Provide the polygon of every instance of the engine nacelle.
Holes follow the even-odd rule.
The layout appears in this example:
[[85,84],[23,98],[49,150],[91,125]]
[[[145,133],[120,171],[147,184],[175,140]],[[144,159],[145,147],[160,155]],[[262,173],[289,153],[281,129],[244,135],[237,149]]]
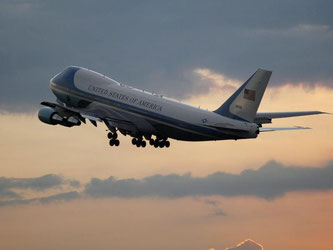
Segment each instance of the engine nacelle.
[[80,120],[79,120],[76,118],[72,116],[71,116],[66,119],[66,123],[71,126],[79,126],[81,124]]
[[43,107],[45,108],[40,109],[38,113],[38,116],[39,120],[45,123],[52,125],[61,124],[59,123],[63,122],[64,118],[59,115],[54,109],[47,107]]
[[55,125],[59,124],[63,126],[70,127],[74,126],[78,126],[82,123],[78,119],[72,116],[70,116],[66,118],[63,117],[59,114],[53,109],[49,107],[45,107],[41,109],[40,109],[38,114],[39,120],[46,124]]

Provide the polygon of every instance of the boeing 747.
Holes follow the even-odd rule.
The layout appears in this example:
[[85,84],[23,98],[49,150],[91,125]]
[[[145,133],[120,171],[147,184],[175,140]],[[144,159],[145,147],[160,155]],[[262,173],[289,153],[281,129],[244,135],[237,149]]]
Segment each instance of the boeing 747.
[[128,135],[132,137],[132,144],[138,147],[146,147],[147,141],[156,148],[170,147],[169,138],[186,141],[200,141],[233,140],[256,138],[260,132],[283,130],[308,129],[304,127],[278,128],[265,128],[261,125],[271,123],[272,119],[308,115],[320,114],[324,112],[316,111],[284,112],[261,113],[257,112],[259,106],[272,72],[267,70],[259,69],[228,99],[218,108],[213,111],[205,110],[173,100],[157,94],[147,92],[118,82],[94,71],[74,66],[70,66],[50,80],[50,87],[57,99],[55,103],[47,102],[41,102],[44,107],[39,110],[38,117],[42,122],[52,125],[61,125],[67,127],[78,126],[88,120],[95,126],[100,122],[104,123],[108,130],[109,146],[119,146],[118,131],[125,136]]

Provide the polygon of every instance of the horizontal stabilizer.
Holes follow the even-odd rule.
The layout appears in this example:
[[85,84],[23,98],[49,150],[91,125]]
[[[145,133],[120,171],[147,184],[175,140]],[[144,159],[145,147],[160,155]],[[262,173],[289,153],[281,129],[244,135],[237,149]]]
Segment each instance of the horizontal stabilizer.
[[268,132],[277,131],[292,130],[297,130],[312,129],[308,127],[304,127],[296,126],[294,127],[280,127],[272,128],[274,127],[270,128],[264,128],[260,127],[259,130],[261,132]]
[[318,111],[297,111],[295,112],[258,112],[255,117],[254,119],[254,123],[260,124],[271,123],[272,118],[273,119],[280,118],[284,118],[302,116],[312,115],[321,114],[327,114],[329,113]]

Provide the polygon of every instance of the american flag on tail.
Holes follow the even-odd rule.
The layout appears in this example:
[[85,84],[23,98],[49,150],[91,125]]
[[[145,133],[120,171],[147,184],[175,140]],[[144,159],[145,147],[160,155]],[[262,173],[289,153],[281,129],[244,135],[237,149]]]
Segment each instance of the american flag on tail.
[[248,89],[247,90],[245,87],[244,92],[243,98],[246,99],[253,101],[255,101],[255,99],[256,91]]

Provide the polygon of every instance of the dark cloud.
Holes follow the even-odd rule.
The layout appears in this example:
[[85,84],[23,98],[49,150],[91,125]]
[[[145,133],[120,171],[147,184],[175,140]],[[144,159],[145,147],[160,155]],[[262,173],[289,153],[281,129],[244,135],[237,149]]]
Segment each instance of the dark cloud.
[[180,98],[190,94],[205,92],[205,88],[199,87],[187,75],[196,67],[205,67],[243,81],[259,67],[274,70],[272,84],[278,84],[284,81],[306,81],[312,84],[319,82],[332,86],[333,73],[331,69],[333,45],[333,19],[331,12],[333,5],[332,1],[267,1],[263,0],[249,1],[186,1],[182,0],[162,1],[145,0],[136,2],[130,1],[101,1],[97,3],[85,0],[79,3],[72,1],[31,0],[27,1],[4,0],[0,4],[0,32],[1,36],[0,53],[0,108],[19,111],[25,111],[45,99],[54,99],[48,88],[48,82],[51,77],[68,65],[78,65],[92,69],[141,88]]
[[20,199],[24,198],[15,190],[28,190],[26,189],[37,191],[43,191],[52,188],[61,188],[62,186],[67,184],[72,187],[79,187],[81,182],[74,180],[69,180],[57,175],[52,174],[48,174],[40,177],[34,178],[14,178],[0,177],[0,199]]
[[[276,162],[271,161],[257,170],[246,170],[238,174],[231,174],[222,172],[218,172],[204,177],[194,177],[190,174],[180,175],[175,174],[167,175],[155,175],[140,179],[118,179],[111,177],[104,179],[92,178],[90,182],[84,185],[84,190],[80,193],[72,190],[79,187],[79,183],[74,181],[75,185],[70,185],[73,181],[66,180],[58,176],[48,175],[38,178],[23,179],[1,178],[0,185],[0,198],[3,200],[1,204],[22,204],[34,202],[49,202],[55,200],[62,200],[75,199],[81,197],[103,198],[112,197],[129,198],[152,197],[171,198],[194,197],[200,197],[217,195],[230,197],[243,196],[252,196],[271,200],[282,196],[289,192],[298,191],[325,191],[333,189],[333,162],[322,168],[314,167],[302,167],[284,166]],[[12,190],[21,189],[32,189],[40,191],[44,190],[48,188],[60,186],[67,183],[71,186],[72,192],[58,194],[47,197],[32,199],[26,199]],[[203,201],[213,208],[215,215],[225,215],[224,211],[220,209],[220,205],[218,201],[208,199]]]
[[0,198],[16,198],[21,197],[15,192],[11,190],[13,189],[24,189],[43,190],[61,185],[64,181],[61,177],[51,174],[49,174],[44,176],[35,178],[12,178],[0,177]]
[[320,190],[327,190],[333,188],[333,163],[331,163],[324,168],[313,168],[287,167],[275,162],[269,162],[264,166],[257,170],[246,170],[239,174],[230,174],[222,172],[218,172],[205,177],[194,177],[189,174],[183,175],[156,175],[140,179],[124,179],[118,180],[113,177],[103,180],[95,178],[85,187],[85,193],[90,196],[95,197],[122,197],[126,198],[155,196],[159,197],[174,198],[189,196],[208,196],[212,195],[233,196],[254,196],[269,199],[273,199],[283,195],[288,192],[295,191]]
[[68,201],[72,200],[77,199],[81,196],[80,195],[77,191],[72,191],[70,192],[60,193],[58,194],[45,197],[36,198],[30,199],[20,199],[4,200],[0,201],[0,206],[17,205],[22,205],[34,203],[43,203],[43,204],[52,202],[57,201]]

